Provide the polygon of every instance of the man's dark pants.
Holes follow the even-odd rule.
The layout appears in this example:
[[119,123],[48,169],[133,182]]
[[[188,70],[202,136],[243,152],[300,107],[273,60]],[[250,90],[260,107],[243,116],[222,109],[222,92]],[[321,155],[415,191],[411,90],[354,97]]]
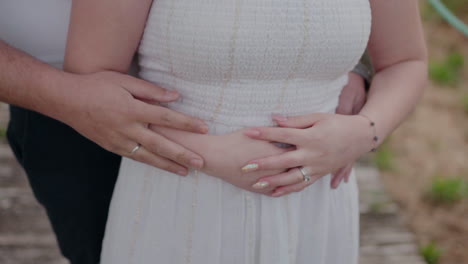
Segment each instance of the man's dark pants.
[[99,259],[109,205],[120,164],[120,157],[105,150],[83,137],[66,125],[62,123],[37,113],[17,107],[10,106],[10,121],[7,134],[9,142],[16,157],[25,170],[34,193],[38,201],[45,207],[58,241],[62,254],[74,264],[92,264],[99,263]]

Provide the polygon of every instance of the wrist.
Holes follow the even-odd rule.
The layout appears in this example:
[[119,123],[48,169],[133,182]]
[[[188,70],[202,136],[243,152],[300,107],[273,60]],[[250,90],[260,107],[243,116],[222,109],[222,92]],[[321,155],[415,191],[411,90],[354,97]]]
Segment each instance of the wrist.
[[381,140],[376,128],[377,124],[372,120],[366,116],[360,114],[352,115],[355,131],[358,131],[357,134],[358,135],[356,140],[362,147],[362,154],[369,152],[374,152],[380,144]]
[[77,86],[81,81],[81,77],[74,74],[63,72],[58,70],[52,74],[54,75],[44,78],[39,86],[39,97],[36,104],[32,109],[36,111],[53,118],[65,123],[68,123],[70,112],[74,112],[74,106],[78,104],[79,98],[76,93],[78,92]]

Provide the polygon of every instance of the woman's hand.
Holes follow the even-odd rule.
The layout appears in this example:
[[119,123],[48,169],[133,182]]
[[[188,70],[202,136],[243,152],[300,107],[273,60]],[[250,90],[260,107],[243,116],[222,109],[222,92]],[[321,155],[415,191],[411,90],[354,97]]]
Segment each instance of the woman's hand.
[[198,134],[156,126],[150,126],[150,129],[162,135],[168,139],[182,145],[203,157],[204,161],[204,167],[200,170],[207,174],[221,179],[245,190],[267,195],[271,195],[278,185],[263,186],[263,189],[258,186],[252,186],[261,178],[267,176],[283,173],[286,169],[275,169],[249,172],[245,172],[240,169],[245,163],[252,159],[260,157],[283,154],[292,150],[278,147],[271,143],[260,140],[252,139],[244,135],[245,129],[222,135],[206,135]]
[[373,148],[373,131],[368,120],[364,116],[355,115],[351,116],[323,113],[315,113],[313,114],[288,118],[275,115],[274,119],[280,127],[260,127],[247,130],[243,133],[253,139],[287,143],[296,146],[296,150],[281,154],[253,160],[243,165],[249,172],[257,171],[303,167],[305,172],[312,177],[309,182],[298,181],[298,175],[303,176],[298,169],[291,169],[289,173],[266,177],[259,180],[274,185],[288,177],[296,179],[296,184],[277,188],[272,196],[279,196],[294,192],[300,191],[328,173],[334,172],[352,162]]

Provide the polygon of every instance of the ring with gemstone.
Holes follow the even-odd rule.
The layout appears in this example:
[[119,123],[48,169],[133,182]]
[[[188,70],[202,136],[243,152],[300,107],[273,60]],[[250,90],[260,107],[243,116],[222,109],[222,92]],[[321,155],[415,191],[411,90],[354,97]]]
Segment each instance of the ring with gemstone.
[[300,167],[297,169],[299,169],[303,177],[303,181],[305,182],[309,182],[311,179],[310,175],[306,174],[308,173],[306,172],[304,167]]

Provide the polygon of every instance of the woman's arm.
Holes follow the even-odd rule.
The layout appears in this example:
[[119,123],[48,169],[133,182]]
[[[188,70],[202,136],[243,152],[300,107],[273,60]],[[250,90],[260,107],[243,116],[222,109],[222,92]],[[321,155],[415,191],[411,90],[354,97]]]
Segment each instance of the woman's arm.
[[127,73],[136,50],[143,33],[144,28],[149,12],[153,0],[140,0],[136,1],[128,0],[73,0],[72,7],[65,60],[65,69],[72,72],[85,73],[104,71],[115,71],[123,73]]
[[[247,164],[257,164],[251,167],[260,170],[282,169],[303,166],[312,175],[313,181],[277,189],[276,196],[284,195],[293,191],[300,191],[321,177],[358,158],[379,144],[411,113],[421,96],[427,81],[427,54],[418,7],[418,0],[393,0],[389,1],[371,0],[373,20],[369,46],[369,50],[376,73],[371,86],[367,102],[359,115],[351,116],[345,116],[333,114],[313,114],[295,117],[276,117],[276,122],[283,128],[256,128],[245,133],[253,138],[287,143],[297,145],[297,150],[280,155],[261,159],[252,160]],[[274,176],[261,179],[273,183],[279,179]],[[368,118],[375,123],[376,133],[375,134]],[[374,142],[375,135],[379,139]]]
[[427,79],[427,53],[419,11],[419,1],[413,0],[395,0],[389,1],[371,0],[373,21],[370,39],[368,47],[372,62],[376,72],[368,97],[368,101],[360,113],[367,116],[376,123],[377,134],[381,139],[379,143],[391,133],[413,110],[420,98],[426,85]]

